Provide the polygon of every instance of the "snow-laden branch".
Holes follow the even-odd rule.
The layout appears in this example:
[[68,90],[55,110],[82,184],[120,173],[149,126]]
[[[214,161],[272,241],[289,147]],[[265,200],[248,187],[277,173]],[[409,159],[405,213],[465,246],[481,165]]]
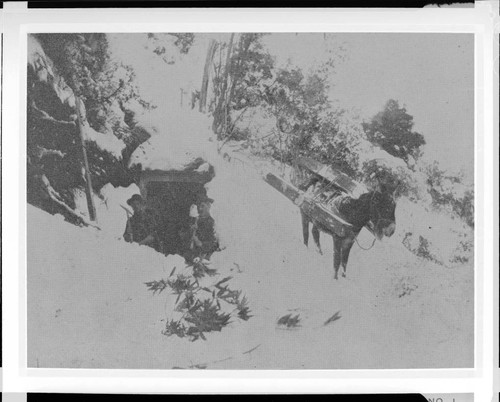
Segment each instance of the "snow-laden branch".
[[60,156],[58,157],[64,158],[66,154],[58,150],[49,149],[39,146],[37,146],[37,156],[40,160],[41,159],[46,156],[51,155]]
[[37,107],[34,101],[32,101],[31,104],[32,108],[39,113],[39,116],[36,116],[39,118],[46,121],[49,121],[55,124],[68,126],[75,127],[76,127],[76,125],[74,121],[67,121],[55,119],[55,118],[51,116],[46,112],[42,110]]

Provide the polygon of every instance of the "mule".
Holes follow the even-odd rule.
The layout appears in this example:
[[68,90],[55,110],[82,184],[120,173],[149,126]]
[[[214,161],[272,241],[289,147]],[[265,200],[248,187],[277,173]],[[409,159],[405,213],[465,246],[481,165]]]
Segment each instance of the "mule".
[[385,236],[389,237],[393,235],[396,226],[395,217],[396,202],[393,194],[380,185],[374,190],[363,194],[358,198],[353,198],[338,190],[324,192],[325,186],[317,181],[309,184],[307,192],[328,207],[336,209],[342,218],[353,226],[345,226],[341,234],[335,232],[314,219],[308,216],[301,210],[304,245],[308,246],[309,234],[309,223],[312,223],[312,235],[318,250],[322,255],[320,240],[320,231],[330,234],[333,239],[334,254],[333,258],[334,278],[338,280],[338,272],[341,265],[343,269],[342,276],[345,277],[349,253],[356,238],[363,227],[370,224],[378,241]]

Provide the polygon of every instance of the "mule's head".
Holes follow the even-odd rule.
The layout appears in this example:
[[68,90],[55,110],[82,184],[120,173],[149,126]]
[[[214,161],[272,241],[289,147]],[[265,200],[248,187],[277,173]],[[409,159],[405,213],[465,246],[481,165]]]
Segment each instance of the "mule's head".
[[381,240],[383,236],[389,237],[393,235],[396,227],[395,216],[396,201],[393,193],[384,190],[379,187],[372,194],[370,202],[370,220],[373,226],[375,234],[378,240]]

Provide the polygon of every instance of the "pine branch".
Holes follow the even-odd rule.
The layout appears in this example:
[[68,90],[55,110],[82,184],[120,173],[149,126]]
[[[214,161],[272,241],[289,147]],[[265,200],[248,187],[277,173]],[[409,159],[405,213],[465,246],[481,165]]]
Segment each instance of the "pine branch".
[[248,306],[248,301],[246,297],[245,296],[240,300],[238,301],[237,305],[238,313],[238,317],[243,320],[246,321],[252,317],[252,315],[249,315],[250,311],[249,307]]
[[111,94],[109,96],[102,98],[102,102],[110,102],[110,99],[115,97],[124,87],[125,82],[121,79],[120,79],[118,88]]
[[340,313],[340,311],[337,311],[335,314],[328,319],[327,319],[323,325],[325,326],[341,318]]
[[193,271],[193,277],[197,279],[204,277],[206,275],[210,276],[214,276],[217,272],[216,269],[212,269],[207,266],[203,261],[204,260],[200,260],[192,263]]
[[299,314],[295,315],[293,318],[291,313],[280,318],[277,323],[278,325],[282,325],[287,327],[288,328],[300,326],[298,324],[300,321]]
[[196,290],[196,283],[191,281],[186,277],[182,275],[178,275],[176,279],[174,280],[167,280],[166,284],[171,288],[172,288],[174,294],[180,295],[185,292],[192,292]]
[[161,293],[168,285],[169,284],[162,279],[159,281],[155,281],[145,282],[145,283],[149,290],[153,292],[153,295],[157,293]]

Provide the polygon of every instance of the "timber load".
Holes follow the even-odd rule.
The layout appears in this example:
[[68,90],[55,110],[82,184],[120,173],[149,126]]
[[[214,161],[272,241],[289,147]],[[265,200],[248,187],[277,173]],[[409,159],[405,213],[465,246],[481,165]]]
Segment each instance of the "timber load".
[[366,192],[366,188],[341,171],[330,166],[325,165],[309,157],[300,157],[295,160],[295,165],[298,170],[302,171],[302,174],[308,176],[313,175],[332,184],[337,188],[346,193],[352,196]]
[[[335,188],[348,195],[353,196],[366,192],[366,188],[362,184],[358,183],[345,174],[333,168],[320,163],[310,158],[299,158],[294,162],[299,171],[299,177],[295,178],[296,183],[293,184],[280,177],[270,172],[264,175],[264,180],[274,188],[293,202],[307,215],[340,236],[344,236],[347,228],[352,227],[350,223],[343,219],[332,203],[322,203],[318,197],[314,197],[302,190],[302,184],[313,175],[327,183],[328,188]],[[372,227],[366,226],[369,231],[373,233]]]
[[265,181],[288,198],[304,212],[307,216],[312,217],[326,227],[330,228],[335,233],[340,236],[344,236],[346,227],[351,227],[352,225],[330,210],[310,197],[303,191],[300,190],[292,184],[272,173],[267,173],[264,177]]

